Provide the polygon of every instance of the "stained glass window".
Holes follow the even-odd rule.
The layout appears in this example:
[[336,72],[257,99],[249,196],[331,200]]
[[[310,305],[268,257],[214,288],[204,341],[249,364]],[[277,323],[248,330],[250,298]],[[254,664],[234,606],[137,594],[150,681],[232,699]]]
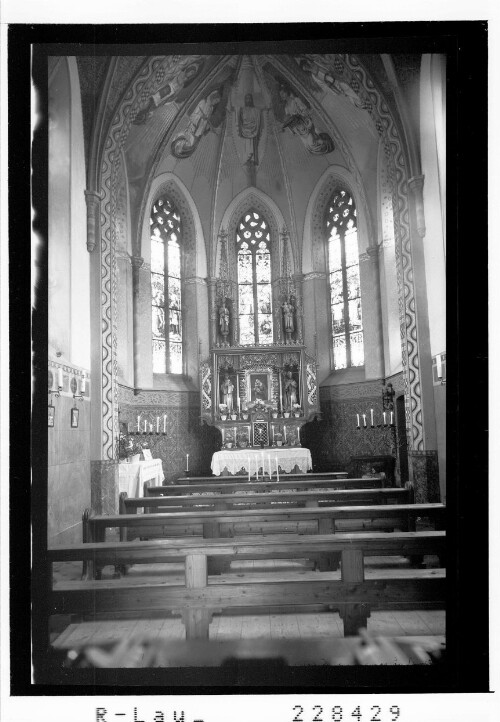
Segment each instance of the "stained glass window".
[[328,241],[328,255],[331,317],[332,325],[334,369],[340,369],[352,366],[362,366],[364,362],[364,352],[360,284],[356,209],[352,198],[346,190],[338,189],[334,193],[327,207],[326,220],[326,229]]
[[152,206],[150,218],[151,250],[152,331],[153,359],[153,373],[182,373],[182,319],[181,296],[181,218],[175,206],[167,196],[158,199]]
[[238,258],[238,303],[239,325],[239,340],[241,344],[247,345],[272,343],[273,335],[271,268],[270,237],[269,228],[265,220],[254,209],[244,215],[238,226],[236,235]]

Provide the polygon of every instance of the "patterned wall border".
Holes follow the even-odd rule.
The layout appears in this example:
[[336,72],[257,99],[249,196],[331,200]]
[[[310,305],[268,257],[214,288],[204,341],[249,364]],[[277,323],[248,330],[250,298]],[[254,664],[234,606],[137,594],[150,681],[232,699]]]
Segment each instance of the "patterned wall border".
[[[320,397],[321,401],[366,398],[376,398],[381,399],[382,393],[382,379],[377,380],[352,383],[335,386],[324,386],[320,387]],[[392,383],[395,393],[404,393],[403,375],[402,372],[385,379],[386,383]]]
[[174,408],[183,408],[199,406],[199,393],[195,391],[183,391],[167,390],[163,391],[155,390],[143,390],[136,394],[131,388],[119,385],[118,388],[118,401],[121,406],[136,407],[154,406]]

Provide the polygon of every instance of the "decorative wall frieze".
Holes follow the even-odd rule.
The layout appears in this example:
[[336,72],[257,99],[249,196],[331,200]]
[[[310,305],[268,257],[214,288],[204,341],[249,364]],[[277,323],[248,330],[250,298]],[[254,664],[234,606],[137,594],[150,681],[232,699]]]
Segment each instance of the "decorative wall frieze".
[[382,398],[382,385],[381,380],[370,381],[332,386],[324,386],[320,387],[320,400],[326,400],[355,399]]
[[136,395],[133,390],[119,385],[118,401],[121,409],[123,406],[144,407],[157,406],[163,409],[168,408],[181,408],[199,405],[199,393],[195,391],[140,390]]

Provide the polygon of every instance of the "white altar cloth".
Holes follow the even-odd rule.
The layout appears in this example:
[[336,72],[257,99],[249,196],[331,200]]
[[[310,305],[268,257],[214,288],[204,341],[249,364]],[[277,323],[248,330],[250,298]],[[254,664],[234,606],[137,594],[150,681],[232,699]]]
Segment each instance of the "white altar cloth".
[[246,449],[224,450],[213,453],[211,465],[212,472],[216,475],[221,475],[225,467],[232,475],[243,471],[250,474],[251,478],[255,479],[257,472],[261,478],[263,469],[266,478],[270,474],[276,476],[276,464],[278,463],[280,473],[291,473],[297,466],[303,474],[313,467],[310,449],[299,447],[290,447],[257,449]]
[[128,497],[143,497],[143,485],[145,481],[153,480],[155,485],[161,485],[165,478],[163,471],[161,459],[152,459],[154,460],[142,461],[135,463],[119,462],[119,492],[127,492]]

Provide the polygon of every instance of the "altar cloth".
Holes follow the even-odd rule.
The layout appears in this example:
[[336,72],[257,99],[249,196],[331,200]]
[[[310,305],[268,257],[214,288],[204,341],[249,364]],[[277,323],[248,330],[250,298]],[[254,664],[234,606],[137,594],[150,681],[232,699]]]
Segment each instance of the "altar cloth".
[[161,485],[165,478],[163,471],[161,459],[151,459],[153,460],[141,461],[134,463],[121,462],[119,465],[119,491],[127,492],[127,497],[143,497],[143,482],[152,480],[155,485]]
[[310,450],[302,447],[287,447],[277,448],[273,447],[262,449],[258,448],[226,450],[215,452],[212,457],[211,468],[214,475],[220,476],[225,468],[233,475],[243,472],[250,473],[250,478],[255,478],[257,474],[261,477],[263,472],[265,476],[275,476],[279,465],[279,473],[290,473],[294,471],[295,467],[299,467],[300,472],[305,473],[312,468],[312,460]]

